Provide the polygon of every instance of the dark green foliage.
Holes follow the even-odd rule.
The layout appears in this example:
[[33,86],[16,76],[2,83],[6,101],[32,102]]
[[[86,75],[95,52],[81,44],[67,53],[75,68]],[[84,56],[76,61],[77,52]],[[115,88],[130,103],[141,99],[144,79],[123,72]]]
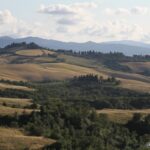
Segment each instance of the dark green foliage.
[[34,99],[39,102],[42,103],[45,101],[49,101],[52,99],[56,99],[64,101],[69,101],[67,102],[72,103],[75,105],[90,105],[91,107],[95,107],[96,109],[109,108],[120,108],[124,109],[139,108],[137,109],[145,108],[149,108],[150,106],[150,94],[144,93],[135,92],[130,90],[122,89],[118,87],[119,81],[112,77],[107,79],[99,78],[95,75],[88,75],[84,76],[76,77],[70,80],[66,81],[53,81],[45,83],[44,84],[40,83],[40,86],[37,86],[38,92],[35,92],[35,94]]
[[98,115],[94,108],[133,108],[150,108],[150,95],[146,93],[140,93],[129,90],[122,89],[118,87],[119,81],[112,77],[104,79],[95,75],[87,75],[85,76],[75,77],[72,79],[64,81],[46,81],[42,83],[33,83],[29,85],[35,88],[35,91],[28,92],[17,90],[7,89],[0,92],[0,96],[7,97],[29,98],[33,98],[34,102],[31,108],[36,108],[40,105],[40,110],[36,111],[29,115],[25,113],[21,115],[15,114],[11,116],[0,116],[0,125],[4,126],[13,127],[17,127],[24,128],[26,132],[30,135],[43,136],[49,138],[55,139],[57,141],[55,144],[46,146],[43,150],[147,150],[146,145],[149,141],[150,137],[150,115],[143,117],[139,114],[135,114],[132,120],[125,125],[110,122],[106,115]]
[[34,49],[38,49],[41,48],[41,47],[34,43],[30,43],[28,44],[24,42],[20,43],[13,43],[3,48],[7,50],[9,49],[18,48]]
[[[108,120],[106,116],[100,116],[96,114],[96,112],[88,107],[76,106],[65,104],[60,102],[52,101],[54,102],[44,104],[41,108],[41,111],[33,114],[32,115],[29,122],[26,126],[26,129],[33,135],[41,135],[58,140],[55,144],[44,149],[65,150],[103,150],[108,150],[112,149],[119,150],[137,150],[140,148],[144,147],[145,142],[142,141],[147,139],[143,136],[141,137],[135,132],[130,131],[127,127],[113,123]],[[133,123],[137,123],[134,120]]]
[[33,92],[20,90],[12,89],[7,89],[3,90],[0,90],[0,97],[4,97],[15,98],[32,98],[33,96]]

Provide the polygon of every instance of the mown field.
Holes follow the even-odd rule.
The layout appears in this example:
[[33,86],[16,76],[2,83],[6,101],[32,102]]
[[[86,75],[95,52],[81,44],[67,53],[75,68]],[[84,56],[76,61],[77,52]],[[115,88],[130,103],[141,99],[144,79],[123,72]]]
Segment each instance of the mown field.
[[132,69],[134,72],[141,72],[146,69],[149,70],[150,70],[150,62],[129,62],[125,63],[122,63]]
[[28,136],[21,131],[21,130],[13,128],[0,127],[0,150],[23,150],[28,149],[33,150],[37,150],[41,149],[47,145],[51,145],[51,144],[55,143],[55,140],[50,139],[42,137],[30,136]]
[[[23,150],[28,149],[33,150],[37,150],[41,149],[47,145],[49,145],[55,143],[55,140],[52,140],[47,138],[35,136],[30,136],[26,134],[21,129],[17,128],[10,128],[2,126],[0,126],[0,150]],[[12,116],[26,114],[26,115],[30,114],[34,111],[39,111],[37,110],[24,108],[27,107],[28,107],[32,105],[32,101],[31,99],[13,98],[6,98],[0,97],[0,117],[8,116],[10,117]],[[10,88],[14,89],[10,86],[9,88]]]
[[113,122],[119,123],[120,124],[124,124],[128,122],[128,121],[132,119],[134,114],[142,114],[140,115],[145,116],[149,114],[150,114],[150,109],[136,110],[130,110],[114,109],[105,109],[101,110],[97,110],[97,113],[100,114],[105,114],[108,118],[109,119]]
[[8,106],[17,107],[24,108],[24,107],[32,105],[32,100],[30,99],[23,99],[19,98],[21,99],[17,98],[6,98],[0,97],[0,105],[4,105]]
[[[0,83],[0,90],[9,89],[15,89],[27,91],[32,91],[35,90],[28,87],[24,86],[14,85],[6,83]],[[4,79],[5,79],[5,78],[4,77]]]

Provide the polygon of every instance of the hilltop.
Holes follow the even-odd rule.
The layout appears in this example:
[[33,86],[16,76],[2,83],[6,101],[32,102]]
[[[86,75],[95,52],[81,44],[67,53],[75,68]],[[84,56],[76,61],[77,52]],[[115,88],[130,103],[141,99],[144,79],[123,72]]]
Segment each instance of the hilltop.
[[40,37],[33,37],[17,38],[17,39],[5,36],[6,37],[0,37],[0,47],[2,48],[10,44],[15,43],[21,43],[23,42],[30,43],[32,42],[38,44],[39,46],[51,49],[56,49],[54,50],[61,49],[68,50],[81,51],[85,51],[94,50],[98,52],[108,53],[111,52],[120,52],[125,54],[126,55],[148,55],[150,54],[150,45],[145,43],[133,41],[124,41],[106,42],[97,43],[91,41],[82,43],[70,42],[65,42],[56,40],[39,38]]

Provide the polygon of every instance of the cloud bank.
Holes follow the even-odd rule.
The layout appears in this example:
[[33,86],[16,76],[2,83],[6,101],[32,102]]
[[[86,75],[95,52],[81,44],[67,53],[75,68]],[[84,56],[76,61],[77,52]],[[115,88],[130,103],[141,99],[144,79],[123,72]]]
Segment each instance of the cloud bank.
[[[36,36],[46,38],[56,39],[66,41],[87,41],[91,40],[99,42],[103,41],[114,40],[142,40],[148,42],[150,42],[149,30],[147,30],[137,22],[130,22],[128,18],[136,15],[138,16],[145,15],[145,16],[149,14],[149,7],[138,6],[130,8],[119,8],[115,9],[109,8],[102,8],[100,11],[100,7],[97,3],[89,2],[84,3],[62,4],[41,5],[37,10],[37,14],[41,17],[46,17],[45,22],[38,19],[31,22],[20,19],[14,16],[12,12],[8,10],[0,10],[0,32],[1,36],[4,35],[9,35],[17,37]],[[130,17],[123,17],[126,19],[122,19],[122,14]]]

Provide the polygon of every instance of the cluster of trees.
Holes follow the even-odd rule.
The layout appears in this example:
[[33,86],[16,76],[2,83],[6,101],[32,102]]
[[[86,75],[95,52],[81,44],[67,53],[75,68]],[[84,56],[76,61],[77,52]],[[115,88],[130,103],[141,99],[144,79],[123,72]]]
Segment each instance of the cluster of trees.
[[53,99],[61,100],[62,101],[66,101],[75,105],[88,105],[97,109],[110,108],[131,109],[137,109],[150,108],[150,94],[148,93],[142,93],[133,91],[126,89],[121,88],[117,85],[121,82],[112,77],[110,77],[106,79],[90,74],[92,75],[85,75],[77,77],[75,77],[72,79],[67,80],[63,81],[49,81],[37,83],[33,83],[21,82],[2,80],[3,83],[6,83],[18,85],[24,85],[36,89],[33,91],[26,91],[14,89],[10,89],[0,90],[0,96],[3,97],[23,98],[27,98],[32,99],[36,102],[42,104],[43,102],[50,101]]
[[71,83],[87,84],[93,84],[91,83],[105,85],[107,84],[112,85],[112,84],[116,85],[120,84],[120,82],[118,79],[117,81],[115,77],[109,77],[106,79],[104,79],[101,75],[100,77],[97,75],[90,74],[86,75],[76,76],[78,77],[75,76],[72,80],[71,78]]
[[18,48],[23,48],[32,49],[36,49],[43,48],[34,43],[33,42],[28,44],[25,42],[21,42],[23,43],[13,43],[3,48],[4,49],[8,50],[6,49]]
[[13,98],[29,98],[29,99],[34,97],[32,96],[34,96],[32,91],[28,91],[15,89],[7,89],[3,90],[4,89],[0,90],[0,97]]
[[[118,87],[119,81],[114,78],[103,79],[93,75],[86,75],[88,76],[84,76],[76,77],[70,80],[62,81],[53,81],[44,83],[44,84],[40,83],[41,86],[36,86],[38,92],[35,91],[34,97],[35,101],[41,103],[44,101],[49,101],[52,99],[58,99],[63,101],[67,101],[74,104],[75,105],[88,105],[97,109],[110,108],[133,109],[132,108],[140,109],[145,108],[149,108],[150,106],[150,94],[146,93],[141,93],[125,89]],[[43,99],[43,101],[40,100]]]

